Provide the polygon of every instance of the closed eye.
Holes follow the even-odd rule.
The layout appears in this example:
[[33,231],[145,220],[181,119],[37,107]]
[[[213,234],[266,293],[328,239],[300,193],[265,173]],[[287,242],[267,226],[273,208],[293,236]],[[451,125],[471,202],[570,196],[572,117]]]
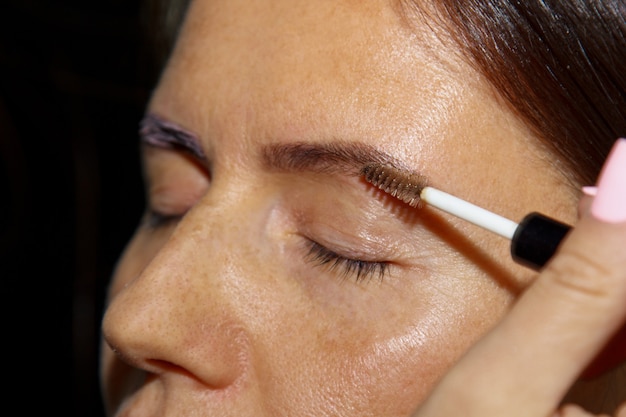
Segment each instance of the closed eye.
[[373,278],[377,278],[382,281],[388,268],[389,264],[386,262],[367,261],[349,258],[341,255],[307,238],[309,249],[307,257],[310,261],[322,266],[326,266],[332,271],[337,271],[345,277],[354,277],[357,282]]
[[185,214],[166,214],[149,208],[146,213],[144,219],[143,223],[150,229],[157,229],[165,227],[175,223],[179,221]]

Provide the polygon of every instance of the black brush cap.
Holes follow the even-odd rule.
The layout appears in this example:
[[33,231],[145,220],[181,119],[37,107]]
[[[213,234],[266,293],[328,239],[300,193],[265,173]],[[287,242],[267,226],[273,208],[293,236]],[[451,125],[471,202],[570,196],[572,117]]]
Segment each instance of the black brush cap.
[[516,262],[536,270],[540,270],[555,253],[560,243],[572,227],[568,225],[538,213],[529,213],[519,224],[512,239],[511,246],[511,255]]

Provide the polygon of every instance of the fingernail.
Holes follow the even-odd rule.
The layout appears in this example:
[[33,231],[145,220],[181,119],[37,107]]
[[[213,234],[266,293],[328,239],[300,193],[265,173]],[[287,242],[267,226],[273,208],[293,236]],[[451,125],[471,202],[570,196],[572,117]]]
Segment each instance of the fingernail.
[[585,186],[583,187],[582,188],[582,192],[586,195],[590,197],[595,197],[597,193],[597,187],[593,186]]
[[617,140],[610,153],[600,175],[598,183],[598,189],[591,207],[591,212],[593,216],[599,220],[611,223],[617,223],[626,221],[626,139],[622,138]]

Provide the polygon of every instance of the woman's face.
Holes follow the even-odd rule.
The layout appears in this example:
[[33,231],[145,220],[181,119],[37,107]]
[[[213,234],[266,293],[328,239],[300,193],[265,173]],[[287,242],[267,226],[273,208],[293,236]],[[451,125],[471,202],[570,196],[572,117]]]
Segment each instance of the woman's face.
[[148,108],[158,118],[144,138],[143,152],[148,202],[147,214],[120,261],[110,289],[110,299],[103,326],[102,377],[107,407],[124,415],[266,416],[408,416],[446,369],[499,318],[534,274],[512,263],[505,240],[428,207],[415,210],[379,192],[357,175],[362,165],[373,159],[393,161],[425,176],[432,185],[516,220],[534,209],[570,222],[575,217],[575,197],[538,143],[451,44],[435,24],[415,15],[403,18],[398,6],[382,0],[346,1],[274,0],[270,1],[198,0],[193,4],[174,53]]

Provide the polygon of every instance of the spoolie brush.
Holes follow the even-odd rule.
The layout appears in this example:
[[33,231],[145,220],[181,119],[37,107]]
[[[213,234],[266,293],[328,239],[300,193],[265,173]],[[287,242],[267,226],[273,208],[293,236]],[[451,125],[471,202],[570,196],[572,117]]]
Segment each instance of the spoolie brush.
[[383,191],[413,207],[419,207],[425,203],[511,240],[511,255],[516,262],[535,269],[541,269],[554,254],[558,246],[571,227],[539,213],[529,213],[519,224],[515,222],[449,194],[427,185],[426,180],[421,176],[383,164],[373,163],[363,166],[361,173],[367,181]]

